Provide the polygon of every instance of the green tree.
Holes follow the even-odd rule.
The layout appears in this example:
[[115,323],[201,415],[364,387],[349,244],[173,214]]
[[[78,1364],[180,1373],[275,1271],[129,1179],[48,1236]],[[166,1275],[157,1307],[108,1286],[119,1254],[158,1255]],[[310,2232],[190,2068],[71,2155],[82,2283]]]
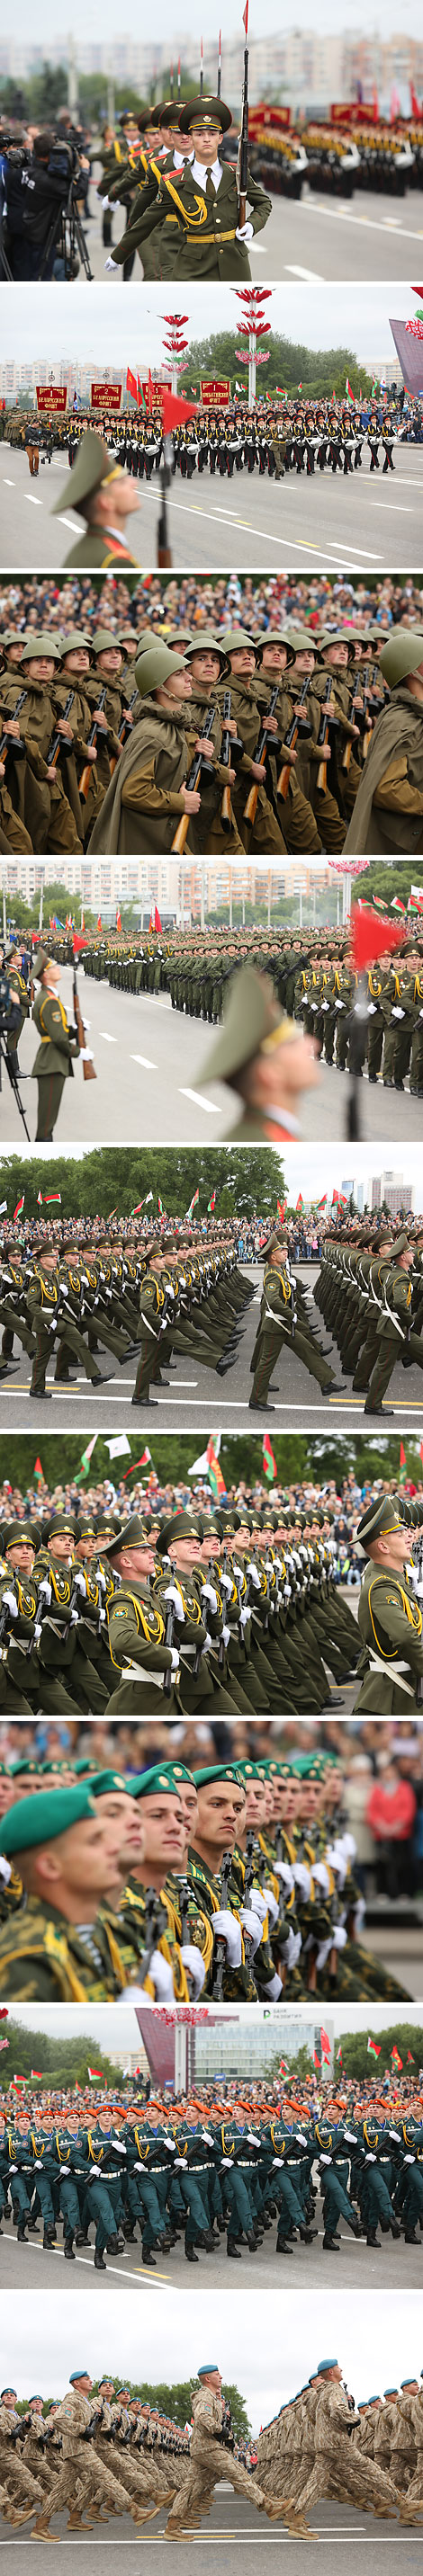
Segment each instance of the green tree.
[[[186,2422],[190,2423],[193,2395],[199,2386],[195,2375],[183,2383],[158,2383],[126,2381],[131,2399],[137,2398],[171,2417],[183,2431]],[[230,2402],[235,2437],[249,2439],[251,2431],[245,2401],[236,2385],[225,2380],[225,2392]],[[113,2374],[110,2365],[110,2375],[114,2380],[115,2396],[123,2383],[119,2374]],[[28,2404],[28,2397],[17,2400],[17,2412],[23,2414]],[[100,2383],[93,2380],[93,2396],[97,2395]],[[46,2398],[42,2412],[47,2413],[48,2402]]]
[[[338,1438],[287,1432],[271,1435],[278,1481],[283,1489],[307,1480],[319,1482],[353,1473],[362,1485],[372,1476],[395,1479],[399,1472],[399,1434],[385,1439],[383,1450],[376,1439],[343,1437],[341,1458]],[[81,1458],[87,1435],[82,1429],[78,1437],[73,1434],[43,1435],[40,1442],[16,1431],[0,1442],[0,1488],[5,1479],[21,1490],[25,1499],[33,1492],[35,1463],[40,1444],[44,1478],[50,1490],[81,1477]],[[243,1436],[223,1434],[219,1460],[227,1491],[263,1482],[262,1436],[248,1432]],[[181,1483],[193,1491],[197,1479],[189,1477],[188,1468],[207,1436],[194,1431],[188,1443],[186,1434],[152,1435],[152,1456],[154,1469],[160,1482]],[[119,1484],[121,1467],[127,1468],[129,1460],[110,1462],[106,1441],[99,1435],[85,1484],[87,1490],[109,1478]],[[422,1473],[418,1438],[406,1437],[407,1471],[416,1486],[421,1486]],[[144,1445],[143,1434],[128,1435],[134,1471]],[[126,1489],[130,1497],[131,1481],[129,1477]]]
[[10,1214],[20,1196],[25,1193],[25,1216],[35,1216],[39,1194],[60,1188],[63,1219],[79,1215],[107,1217],[115,1206],[125,1218],[152,1188],[156,1214],[158,1193],[171,1216],[184,1217],[198,1185],[200,1195],[196,1216],[205,1218],[211,1193],[216,1190],[216,1215],[245,1222],[257,1212],[264,1220],[275,1214],[277,1197],[283,1198],[285,1189],[283,1165],[276,1148],[270,1146],[246,1148],[241,1158],[235,1148],[196,1149],[150,1148],[93,1149],[79,1158],[54,1154],[46,1170],[45,1160],[35,1154],[29,1158],[14,1153],[4,1157],[0,1165],[0,1198],[7,1197]]
[[[348,2076],[357,2080],[376,2072],[379,2078],[392,2069],[392,2050],[396,2047],[405,2069],[410,2057],[416,2074],[423,2063],[423,2026],[405,2021],[396,2022],[392,2025],[374,2030],[371,2021],[364,2030],[347,2032],[342,2034],[342,2071]],[[368,2052],[368,2038],[374,2038],[379,2054],[376,2062]]]

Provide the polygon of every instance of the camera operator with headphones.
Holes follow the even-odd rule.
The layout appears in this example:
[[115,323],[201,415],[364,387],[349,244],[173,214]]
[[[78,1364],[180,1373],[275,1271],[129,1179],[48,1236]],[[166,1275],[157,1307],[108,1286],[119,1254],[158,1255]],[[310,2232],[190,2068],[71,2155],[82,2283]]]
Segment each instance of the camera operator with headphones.
[[48,129],[33,135],[32,142],[8,154],[5,181],[6,215],[6,252],[12,278],[16,281],[31,281],[41,277],[58,279],[77,274],[79,263],[72,248],[66,246],[61,218],[67,213],[74,187],[83,167],[79,151],[72,138]]

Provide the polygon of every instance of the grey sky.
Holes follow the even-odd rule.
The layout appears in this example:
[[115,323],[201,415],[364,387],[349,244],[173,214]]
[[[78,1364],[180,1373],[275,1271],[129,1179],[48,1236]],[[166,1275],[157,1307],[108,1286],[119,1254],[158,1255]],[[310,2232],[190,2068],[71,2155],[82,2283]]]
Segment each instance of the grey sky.
[[[106,375],[110,366],[138,368],[142,376],[162,363],[166,308],[173,310],[176,290],[164,285],[132,285],[129,299],[116,271],[116,284],[110,276],[104,284],[92,282],[88,295],[85,282],[75,284],[69,297],[54,293],[50,283],[38,284],[35,310],[32,286],[17,285],[13,299],[3,298],[0,368],[19,356],[20,366],[26,358],[53,366],[59,361],[93,362],[93,373],[101,366]],[[370,365],[395,354],[388,318],[408,319],[417,309],[412,289],[405,285],[294,281],[275,286],[265,315],[274,331],[313,348],[345,346]],[[206,306],[202,287],[184,286],[184,306],[188,314],[185,335],[189,342],[223,329],[238,332],[239,316],[234,289],[209,285]]]
[[72,2370],[85,2367],[95,2379],[108,2367],[133,2379],[180,2380],[196,2373],[199,2364],[216,2359],[227,2382],[236,2381],[244,2396],[255,2433],[304,2382],[324,2354],[338,2355],[349,2387],[357,2400],[381,2390],[397,2372],[399,2381],[411,2371],[419,2378],[421,2369],[421,2312],[416,2293],[350,2292],[345,2300],[330,2289],[314,2291],[312,2303],[307,2291],[267,2291],[204,2291],[200,2299],[144,2284],[139,2295],[120,2293],[106,2282],[100,2306],[91,2288],[79,2290],[77,2323],[71,2328],[68,2307],[56,2290],[48,2296],[48,2333],[40,2340],[38,2301],[19,2290],[3,2295],[0,2362],[1,2384],[15,2385],[19,2396],[37,2389],[42,2395],[63,2394]]
[[[11,2011],[14,2020],[30,2031],[42,2030],[49,2039],[65,2040],[76,2032],[88,2033],[92,2050],[108,2052],[109,2048],[121,2046],[132,2050],[141,2043],[135,2010],[126,2006],[86,2004],[68,2005],[19,2004],[13,2000]],[[353,2028],[379,2031],[389,2026],[396,2017],[392,2004],[380,2006],[371,2001],[368,2005],[324,2007],[323,2019],[334,2034]],[[400,2007],[398,2017],[419,2027],[423,2025],[423,2004],[412,2003],[405,2008]],[[295,2019],[309,2024],[314,2015],[309,2004],[295,2006]],[[280,2016],[275,2008],[274,2018],[275,2038],[281,2038]],[[244,2032],[248,2007],[243,2006],[238,2016],[240,2027]],[[255,2007],[250,2016],[252,2024],[256,2028],[257,2014]]]
[[[417,37],[421,32],[421,11],[418,0],[373,0],[368,21],[362,0],[320,0],[319,29],[321,33],[371,36],[372,32],[386,39],[392,35]],[[86,8],[83,0],[75,0],[72,15],[73,34],[87,42],[116,40],[118,30],[114,0],[103,0],[101,20]],[[167,35],[174,54],[184,56],[184,39],[199,27],[197,0],[184,0],[182,24],[172,0],[162,0],[160,15],[160,41],[165,42]],[[41,0],[35,28],[32,0],[20,0],[18,30],[21,43],[28,37],[48,47],[48,42],[57,36],[57,9],[54,0]],[[250,12],[250,38],[258,34],[262,38],[281,33],[280,0],[266,0],[261,13],[252,1]],[[307,33],[313,25],[314,13],[313,0],[295,0],[295,7],[287,6],[283,34],[293,31]],[[119,38],[122,43],[140,33],[133,0],[124,0]],[[215,0],[203,0],[201,19],[204,38],[215,38],[218,21]],[[241,0],[227,0],[225,27],[227,39],[239,33],[242,17]],[[14,31],[13,13],[8,5],[4,33],[5,38]],[[67,31],[65,12],[63,39],[63,52],[66,59]],[[146,25],[144,31],[146,38],[150,32]]]
[[[393,1172],[414,1187],[414,1209],[420,1213],[423,1209],[423,1148],[416,1147],[410,1152],[406,1142],[387,1144],[383,1147],[364,1144],[352,1146],[341,1142],[294,1146],[285,1145],[278,1158],[284,1171],[290,1202],[296,1203],[299,1193],[318,1202],[326,1188],[331,1199],[334,1188],[343,1191],[345,1180],[363,1183],[365,1197],[369,1196],[369,1182],[381,1172]],[[65,1206],[65,1182],[66,1166],[64,1162],[63,1201]],[[77,1159],[84,1149],[76,1149]]]

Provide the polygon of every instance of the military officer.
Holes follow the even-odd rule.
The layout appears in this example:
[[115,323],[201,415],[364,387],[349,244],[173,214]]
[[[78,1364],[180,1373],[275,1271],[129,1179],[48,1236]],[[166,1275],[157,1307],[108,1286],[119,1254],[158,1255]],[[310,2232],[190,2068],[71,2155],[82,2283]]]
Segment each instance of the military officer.
[[[111,465],[110,450],[93,429],[88,429],[79,446],[67,487],[67,504],[85,520],[85,532],[71,548],[66,559],[66,566],[105,571],[116,563],[136,564],[137,560],[130,550],[125,537],[126,519],[139,508],[140,496],[135,480],[117,464]],[[53,506],[52,514],[62,511],[63,491]]]
[[36,1141],[52,1142],[65,1079],[73,1076],[73,1062],[81,1053],[76,1026],[69,1027],[64,1009],[59,999],[60,967],[42,948],[37,951],[35,971],[40,990],[34,1005],[33,1017],[39,1040],[39,1045],[33,1068],[33,1075],[38,1085],[38,1115]]
[[410,1714],[418,1709],[422,1695],[423,1670],[422,1615],[419,1603],[407,1579],[407,1569],[412,1550],[412,1533],[394,1499],[385,1497],[370,1503],[359,1521],[357,1535],[368,1559],[358,1607],[358,1623],[364,1649],[358,1668],[361,1684],[355,1712],[377,1709],[378,1714]]
[[201,1073],[202,1082],[222,1081],[240,1097],[242,1113],[232,1135],[237,1140],[248,1141],[266,1138],[275,1143],[299,1134],[297,1120],[302,1092],[318,1082],[318,1072],[313,1040],[299,1034],[294,1025],[282,1012],[269,978],[258,974],[247,964],[229,986],[227,1005],[221,1028]]
[[142,193],[140,214],[133,214],[130,226],[111,254],[113,264],[121,264],[136,246],[143,256],[143,243],[169,218],[170,247],[168,253],[167,274],[189,279],[247,280],[251,275],[247,245],[265,225],[271,212],[271,199],[249,173],[247,184],[248,219],[240,227],[237,177],[234,165],[219,158],[219,144],[222,134],[227,132],[232,122],[231,112],[221,98],[204,95],[187,101],[179,117],[179,135],[190,139],[191,156],[178,176],[163,168],[156,196],[152,200],[150,180]]
[[380,653],[380,669],[391,690],[390,700],[376,721],[345,844],[346,861],[356,851],[392,856],[396,851],[416,856],[423,848],[423,632],[397,627]]

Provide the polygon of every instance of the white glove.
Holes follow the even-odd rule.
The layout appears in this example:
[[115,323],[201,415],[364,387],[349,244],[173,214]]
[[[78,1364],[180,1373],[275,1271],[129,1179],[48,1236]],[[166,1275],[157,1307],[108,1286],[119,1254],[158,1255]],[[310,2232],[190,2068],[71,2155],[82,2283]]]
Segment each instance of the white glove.
[[115,2150],[124,2158],[126,2157],[126,2147],[112,2134],[111,2142]]
[[155,1990],[155,2000],[164,2001],[174,1997],[173,1974],[171,1965],[158,1949],[153,1951],[149,1966],[148,1973],[153,1982]]
[[212,1614],[215,1615],[217,1608],[217,1595],[213,1587],[208,1584],[204,1584],[202,1588],[202,1599],[209,1602]]
[[259,2133],[247,2131],[247,2141],[255,2145],[260,2146],[261,2142]]
[[41,1600],[41,1597],[48,1605],[51,1603],[52,1593],[52,1586],[47,1576],[44,1576],[39,1585],[38,1599]]
[[15,1621],[18,1617],[18,1605],[15,1597],[11,1591],[5,1590],[2,1596],[2,1603],[9,1608],[10,1614]]
[[404,2163],[410,2165],[414,2164],[416,2160],[415,2156],[409,2155],[404,2156]]
[[111,256],[108,256],[104,265],[105,267],[105,271],[116,274],[116,265]]
[[170,1650],[171,1654],[171,1669],[172,1673],[177,1673],[179,1669],[180,1660],[178,1651],[176,1647],[172,1646]]
[[238,1967],[242,1960],[242,1946],[241,1929],[239,1919],[226,1909],[218,1909],[212,1917],[213,1936],[224,1937],[226,1944],[228,1963],[231,1967]]
[[181,1594],[176,1585],[172,1584],[166,1590],[164,1596],[165,1600],[173,1603],[178,1621],[185,1622],[185,1616]]
[[67,2178],[69,2169],[67,2165],[59,2168],[59,2179]]
[[232,1578],[219,1570],[219,1578],[220,1590],[225,1592],[229,1595],[231,1594],[233,1587]]
[[295,1967],[301,1951],[302,1943],[300,1931],[295,1934],[290,1928],[287,1939],[282,1946],[281,1954],[289,1969]]
[[228,1624],[224,1623],[222,1630],[222,1639],[225,1649],[228,1645],[231,1637],[231,1630]]
[[294,1887],[294,1874],[292,1868],[287,1864],[283,1862],[274,1862],[274,1873],[280,1880],[282,1886],[288,1894],[292,1894]]
[[134,2167],[134,2171],[144,2172],[145,2168],[140,2160],[135,2160]]
[[309,1871],[304,1864],[299,1863],[295,1863],[293,1875],[295,1884],[301,1894],[305,1897],[309,1897],[311,1888],[311,1876]]
[[365,2159],[365,2163],[376,2162],[376,2156],[372,2153],[367,2153]]
[[328,1873],[323,1863],[313,1864],[313,1881],[320,1887],[326,1895],[329,1893],[330,1883]]
[[322,1943],[318,1949],[316,1962],[318,1970],[323,1969],[326,1965],[333,1943],[333,1937],[332,1935]]
[[257,1949],[260,1945],[262,1937],[262,1924],[261,1920],[254,1911],[250,1910],[250,1907],[242,1907],[240,1915],[240,1920],[243,1927],[250,1937],[252,1957],[254,1957]]
[[274,2157],[272,2161],[272,2170],[277,2169],[283,2169],[283,2159],[278,2157]]
[[362,1930],[366,1911],[364,1898],[361,1897],[355,1910],[353,1925],[353,1932],[355,1941],[359,1940]]
[[332,2162],[332,2157],[328,2154],[322,2153],[319,2159],[319,2165],[324,2166],[330,2167]]
[[202,2137],[205,2143],[208,2143],[212,2147],[214,2143],[213,2139],[212,2134],[208,2132],[204,2127],[201,2132]]
[[349,2143],[356,2145],[358,2144],[358,2139],[355,2133],[345,2130],[344,2132],[345,2140]]
[[242,1607],[240,1613],[240,1624],[242,1633],[250,1620],[251,1615],[249,1607]]
[[215,1641],[207,1629],[203,1640],[201,1652],[204,1655],[213,1651]]
[[8,2170],[10,2174],[15,2174],[18,2170],[18,2166],[15,2164],[10,2164]]
[[391,1016],[394,1018],[402,1019],[405,1015],[403,1008],[399,1006],[393,1007]]
[[86,1587],[85,1582],[85,1577],[82,1571],[77,1571],[73,1578],[73,1588],[80,1592],[81,1594],[85,1594]]
[[70,1620],[69,1622],[70,1626],[77,1626],[79,1614],[76,1608],[73,1608],[70,1614]]
[[254,1886],[250,1892],[248,1902],[250,1907],[254,1913],[256,1913],[262,1924],[266,1918],[268,1909],[266,1900],[261,1890],[259,1890]]
[[34,2168],[37,2170],[42,2170],[42,2159],[34,2159]]
[[260,1590],[260,1577],[255,1565],[252,1563],[249,1567],[250,1578],[254,1586],[254,1588]]
[[243,226],[237,227],[235,237],[244,242],[250,242],[253,237],[253,224],[247,220]]
[[101,2168],[97,2164],[92,2164],[90,2170],[90,2174],[89,2179],[95,2178],[99,2176],[101,2172]]
[[205,1981],[205,1964],[201,1952],[194,1944],[188,1943],[182,1945],[180,1954],[184,1967],[188,1970],[192,1985],[192,1990],[195,2001],[200,1994]]
[[187,2169],[186,2160],[182,2157],[175,2156],[175,2165],[174,2170],[178,2169],[186,2171]]
[[369,1002],[367,1006],[367,1015],[370,1016],[375,1015],[377,1006],[373,1003]]
[[343,1926],[340,1924],[334,1928],[333,1935],[333,1946],[340,1951],[346,1946],[347,1940],[347,1932]]
[[344,1003],[338,1000],[335,1005],[336,1011],[343,1011],[345,1007]]
[[232,2168],[233,2159],[230,2157],[222,2157],[221,2164],[222,2162],[222,2167]]
[[263,1990],[264,1994],[273,2001],[277,2001],[282,1990],[282,1981],[279,1975],[275,1974],[271,1980],[266,1985]]
[[80,1049],[80,1060],[83,1062],[87,1061],[92,1062],[93,1060],[93,1051],[85,1047]]
[[277,1902],[272,1890],[265,1884],[263,1893],[265,1898],[270,1930],[272,1930],[277,1922],[279,1909]]

